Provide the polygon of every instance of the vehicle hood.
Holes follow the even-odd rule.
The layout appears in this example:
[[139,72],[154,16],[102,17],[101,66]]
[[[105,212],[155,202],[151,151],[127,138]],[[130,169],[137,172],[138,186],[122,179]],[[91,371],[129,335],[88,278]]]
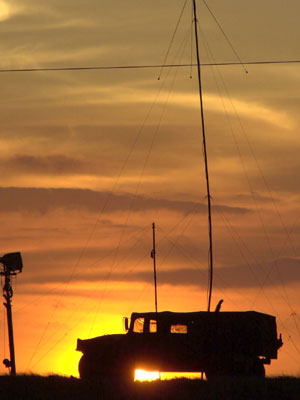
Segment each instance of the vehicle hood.
[[126,334],[113,334],[109,335],[105,335],[89,339],[77,339],[77,346],[76,350],[84,353],[96,350],[99,351],[100,348],[109,346],[118,342],[124,338]]

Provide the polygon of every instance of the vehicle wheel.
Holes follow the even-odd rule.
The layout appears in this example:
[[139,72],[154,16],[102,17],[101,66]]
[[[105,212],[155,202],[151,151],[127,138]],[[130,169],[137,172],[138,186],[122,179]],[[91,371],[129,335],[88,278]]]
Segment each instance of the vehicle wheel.
[[81,358],[78,365],[79,375],[81,379],[95,379],[97,376],[97,370],[95,362],[89,357],[88,356],[84,354]]
[[262,362],[258,357],[254,362],[253,364],[252,371],[251,371],[253,376],[255,376],[263,378],[265,377],[265,368],[263,363]]
[[207,379],[209,381],[216,378],[220,378],[226,376],[231,375],[231,369],[229,369],[228,365],[223,365],[221,366],[216,364],[215,366],[211,366],[204,371]]
[[106,383],[115,382],[130,383],[134,383],[134,368],[129,365],[125,367],[119,365],[115,365],[111,363],[111,359],[106,361],[102,359],[100,362],[89,355],[84,354],[81,358],[79,362],[78,369],[80,378],[84,379],[95,380],[99,382]]
[[248,371],[247,364],[240,362],[232,362],[230,363],[224,363],[214,368],[211,368],[205,371],[206,376],[208,380],[215,379],[213,378],[232,377],[230,378],[237,377],[248,376]]
[[215,371],[209,370],[205,370],[204,372],[207,380],[209,381],[213,379],[216,375]]
[[118,371],[117,371],[116,375],[118,379],[124,383],[133,383],[134,381],[134,370],[128,367],[129,368],[124,368]]

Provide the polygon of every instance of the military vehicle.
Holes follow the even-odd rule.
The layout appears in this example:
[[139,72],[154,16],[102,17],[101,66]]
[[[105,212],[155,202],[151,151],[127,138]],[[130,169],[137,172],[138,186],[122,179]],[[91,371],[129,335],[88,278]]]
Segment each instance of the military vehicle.
[[277,353],[282,344],[281,335],[277,338],[276,318],[272,316],[254,311],[240,312],[220,312],[218,306],[215,312],[209,312],[203,311],[182,313],[165,311],[159,312],[133,313],[129,325],[129,320],[124,318],[126,334],[115,334],[102,336],[84,340],[78,339],[76,349],[84,354],[79,363],[79,373],[81,378],[102,379],[120,378],[129,380],[133,380],[135,369],[141,369],[149,371],[172,372],[205,372],[207,379],[219,375],[240,375],[265,377],[265,371],[264,364],[270,364],[271,359],[277,359]]
[[193,0],[193,19],[195,31],[195,41],[197,64],[203,151],[205,169],[209,235],[209,268],[208,311],[182,313],[165,311],[157,312],[156,270],[155,253],[155,226],[153,222],[153,249],[151,253],[154,263],[155,306],[156,312],[140,313],[132,313],[130,322],[125,317],[126,334],[107,335],[85,340],[78,339],[77,348],[83,355],[79,363],[79,373],[81,378],[93,378],[97,379],[110,378],[133,379],[135,369],[165,372],[204,372],[208,379],[220,375],[239,375],[265,377],[265,364],[270,364],[272,359],[277,359],[278,350],[282,345],[281,335],[277,338],[276,318],[272,316],[254,311],[240,312],[220,312],[221,301],[214,312],[210,311],[212,293],[213,273],[213,257],[211,201],[206,143],[204,116],[202,97],[200,63],[196,6],[196,0]]

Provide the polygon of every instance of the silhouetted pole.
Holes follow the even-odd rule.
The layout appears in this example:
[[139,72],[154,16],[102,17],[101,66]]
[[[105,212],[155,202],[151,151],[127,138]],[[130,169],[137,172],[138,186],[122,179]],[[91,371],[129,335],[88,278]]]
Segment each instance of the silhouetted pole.
[[8,336],[9,336],[10,360],[10,374],[15,377],[16,373],[15,354],[14,348],[13,325],[12,320],[11,299],[13,295],[13,291],[10,282],[10,274],[8,270],[9,269],[5,267],[5,282],[3,290],[3,296],[6,301],[4,304],[5,307],[7,312]]
[[20,252],[6,254],[0,258],[0,262],[3,266],[3,270],[0,270],[0,275],[5,277],[5,281],[3,289],[3,296],[5,300],[4,305],[6,309],[9,341],[10,355],[10,360],[6,359],[3,360],[4,365],[8,368],[10,368],[10,375],[15,376],[16,374],[15,354],[14,347],[13,325],[12,318],[12,313],[11,300],[13,296],[13,290],[11,286],[11,276],[16,276],[17,274],[22,272],[23,264],[21,254]]
[[157,305],[157,287],[156,270],[156,252],[155,235],[155,224],[153,221],[152,225],[153,235],[153,248],[151,252],[151,257],[153,258],[154,274],[154,279],[155,297],[155,312],[158,312]]
[[205,166],[206,182],[207,192],[208,214],[209,238],[209,283],[208,302],[208,306],[207,311],[210,311],[211,299],[212,294],[213,274],[213,253],[212,228],[211,205],[211,200],[209,180],[207,155],[206,142],[205,131],[204,116],[202,96],[201,74],[200,65],[200,58],[199,51],[197,17],[196,0],[193,0],[194,21],[195,35],[195,40],[197,60],[198,82],[200,103],[200,107],[202,130],[203,150]]

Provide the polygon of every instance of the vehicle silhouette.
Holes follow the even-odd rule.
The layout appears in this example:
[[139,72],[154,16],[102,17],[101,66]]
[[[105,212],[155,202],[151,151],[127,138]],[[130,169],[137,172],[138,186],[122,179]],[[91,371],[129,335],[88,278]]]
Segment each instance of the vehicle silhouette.
[[277,359],[278,350],[282,345],[281,335],[277,338],[276,320],[274,316],[253,311],[241,312],[220,312],[217,308],[215,312],[207,312],[203,311],[182,313],[165,311],[161,312],[132,313],[129,326],[129,320],[124,318],[127,334],[115,334],[102,336],[84,340],[78,339],[76,350],[81,351],[83,355],[79,363],[79,373],[81,378],[95,379],[99,380],[108,379],[118,379],[133,380],[135,369],[141,369],[150,371],[171,372],[205,372],[208,379],[218,375],[240,375],[265,377],[265,371],[264,364],[270,364],[271,359]]

